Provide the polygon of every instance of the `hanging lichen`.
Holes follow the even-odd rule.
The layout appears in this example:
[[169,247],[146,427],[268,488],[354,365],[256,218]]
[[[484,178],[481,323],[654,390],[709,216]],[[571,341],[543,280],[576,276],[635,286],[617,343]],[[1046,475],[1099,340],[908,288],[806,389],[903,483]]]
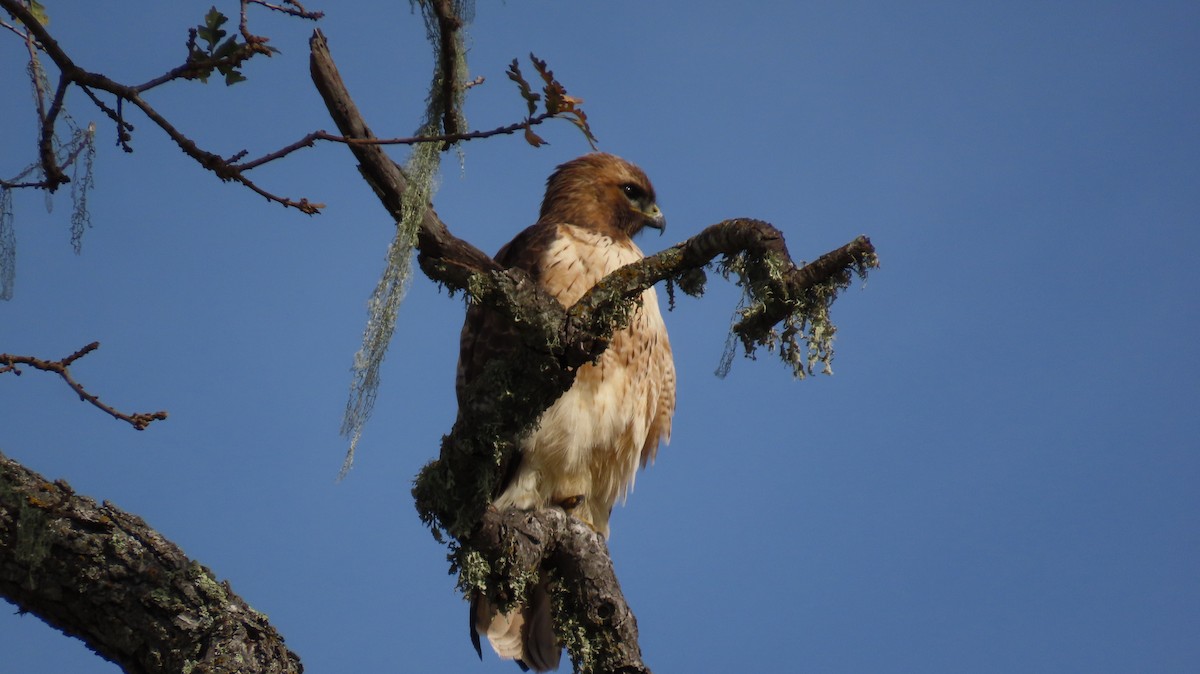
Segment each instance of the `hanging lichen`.
[[[415,146],[405,167],[408,186],[402,198],[400,220],[387,253],[384,271],[368,303],[368,318],[361,347],[354,358],[350,391],[341,429],[342,435],[350,440],[340,475],[344,476],[351,467],[363,429],[372,413],[380,383],[380,370],[393,336],[400,305],[405,295],[412,273],[412,255],[418,229],[434,193],[443,142],[423,142]],[[453,49],[448,51],[456,55],[453,63],[444,63],[437,57],[428,99],[425,119],[416,135],[431,136],[452,132],[448,127],[466,128],[461,115],[463,88],[459,86],[446,87],[445,82],[463,82],[466,72],[465,53],[461,25],[443,35],[444,27],[427,2],[417,2],[424,16],[429,39],[437,55],[447,53],[439,48],[442,39],[453,40]],[[465,23],[471,9],[455,2],[455,9]]]
[[0,186],[0,299],[7,300],[12,298],[15,281],[16,255],[16,241],[13,220],[12,191]]
[[[878,266],[878,260],[873,252],[854,259],[854,263],[822,281],[795,293],[782,279],[782,266],[771,254],[755,260],[744,253],[726,258],[717,264],[718,270],[727,278],[733,275],[745,294],[735,311],[732,329],[716,373],[720,377],[726,376],[732,364],[736,341],[740,341],[747,357],[752,358],[757,347],[765,346],[791,367],[794,376],[799,379],[814,374],[819,366],[822,374],[832,374],[833,344],[837,329],[828,312],[840,292],[850,286],[855,276],[865,281],[869,270]],[[769,313],[767,306],[782,300],[792,309],[782,319],[782,329],[761,330],[763,316]]]
[[[71,169],[71,191],[72,207],[70,239],[75,254],[81,253],[83,232],[91,226],[88,208],[88,196],[94,184],[93,173],[95,153],[95,124],[90,124],[85,128],[80,128],[68,114],[62,113],[62,120],[71,132],[70,138],[63,143],[56,134],[51,137],[58,166]],[[0,300],[12,299],[15,285],[16,265],[16,241],[14,221],[13,189],[8,186],[25,186],[45,180],[45,173],[41,163],[33,163],[9,180],[0,182]],[[53,199],[51,192],[45,191],[47,212],[52,211]]]

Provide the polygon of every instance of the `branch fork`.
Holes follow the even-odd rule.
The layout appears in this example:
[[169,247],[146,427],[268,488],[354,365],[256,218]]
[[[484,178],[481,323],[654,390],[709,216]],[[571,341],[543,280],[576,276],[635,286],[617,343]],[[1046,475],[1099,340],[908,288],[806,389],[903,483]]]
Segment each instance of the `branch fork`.
[[93,342],[57,362],[34,357],[0,353],[0,374],[11,372],[16,376],[20,376],[22,372],[17,365],[24,365],[39,370],[58,374],[79,397],[81,401],[89,403],[118,420],[127,422],[137,430],[145,430],[153,421],[166,419],[169,414],[165,411],[127,414],[119,411],[113,407],[102,402],[98,396],[89,392],[72,377],[69,367],[77,360],[99,348],[99,342]]

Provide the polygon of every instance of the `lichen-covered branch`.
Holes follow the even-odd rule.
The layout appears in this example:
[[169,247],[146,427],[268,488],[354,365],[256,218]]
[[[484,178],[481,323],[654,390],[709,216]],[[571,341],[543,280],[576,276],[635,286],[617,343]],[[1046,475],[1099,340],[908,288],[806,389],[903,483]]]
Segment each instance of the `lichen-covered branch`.
[[[490,508],[484,513],[477,531],[471,541],[471,552],[459,556],[463,588],[491,587],[497,606],[503,601],[502,593],[513,577],[525,578],[534,583],[540,575],[552,578],[552,590],[558,599],[560,631],[577,671],[633,674],[650,673],[642,661],[638,638],[637,621],[624,598],[604,539],[582,522],[557,509],[500,512]],[[510,551],[502,578],[494,572],[500,560],[487,560],[481,551]]]
[[464,44],[461,32],[464,26],[464,18],[461,14],[463,3],[452,0],[421,0],[421,6],[428,9],[432,15],[427,17],[429,37],[436,44],[438,60],[437,77],[441,85],[440,98],[445,104],[442,110],[441,128],[445,134],[456,135],[460,133],[462,118],[462,102],[464,89],[461,76],[465,75]]
[[[829,367],[835,329],[827,313],[838,292],[849,285],[854,275],[864,279],[869,269],[878,267],[878,259],[869,238],[862,236],[800,268],[792,260],[781,232],[767,222],[739,217],[712,225],[687,241],[617,271],[604,279],[567,311],[572,320],[568,341],[611,334],[611,325],[621,326],[629,303],[654,283],[666,280],[692,295],[701,293],[706,279],[705,269],[719,256],[718,268],[725,276],[734,275],[749,299],[732,331],[742,342],[748,355],[760,344],[776,349],[798,378],[810,373],[818,361]],[[778,333],[774,327],[783,323],[783,331]]]
[[169,415],[164,411],[149,413],[124,413],[100,401],[99,397],[89,392],[75,380],[69,369],[70,365],[80,358],[99,348],[99,342],[92,342],[69,356],[57,361],[51,361],[34,357],[0,353],[0,374],[11,373],[20,377],[21,371],[18,366],[23,365],[39,370],[58,374],[79,397],[81,401],[89,403],[118,420],[129,423],[137,430],[144,430],[153,421],[166,419]]
[[64,633],[81,639],[95,652],[130,674],[177,674],[181,672],[299,674],[304,668],[266,618],[234,593],[227,582],[218,582],[209,569],[186,557],[182,551],[139,518],[113,506],[78,495],[62,480],[52,482],[0,454],[0,595],[13,602],[20,611],[33,613]]

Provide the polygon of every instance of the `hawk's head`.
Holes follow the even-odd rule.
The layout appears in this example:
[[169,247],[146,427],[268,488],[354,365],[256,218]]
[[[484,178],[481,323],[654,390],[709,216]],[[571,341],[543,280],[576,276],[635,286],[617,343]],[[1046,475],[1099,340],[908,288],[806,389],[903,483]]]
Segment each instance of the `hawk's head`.
[[665,219],[657,203],[654,189],[649,179],[642,170],[633,164],[614,155],[603,153],[592,153],[580,157],[559,166],[549,178],[539,220],[543,222],[567,223],[596,230],[612,236],[622,235],[631,237],[645,227],[665,230]]

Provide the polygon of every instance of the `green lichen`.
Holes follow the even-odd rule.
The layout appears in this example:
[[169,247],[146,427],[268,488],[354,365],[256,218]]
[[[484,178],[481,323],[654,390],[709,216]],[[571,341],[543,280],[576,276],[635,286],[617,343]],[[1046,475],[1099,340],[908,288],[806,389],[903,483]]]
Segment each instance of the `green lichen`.
[[[388,250],[385,268],[368,303],[368,319],[364,332],[362,346],[355,356],[352,368],[352,382],[340,433],[350,441],[339,476],[344,476],[352,466],[356,449],[364,428],[372,413],[380,384],[380,370],[393,336],[399,309],[412,275],[412,252],[417,242],[417,233],[435,191],[443,146],[442,142],[425,142],[415,144],[404,170],[408,185],[403,194],[395,236]],[[444,125],[453,124],[460,131],[467,127],[462,111],[466,87],[452,87],[450,91],[440,85],[450,76],[457,82],[465,82],[468,76],[463,28],[473,14],[473,2],[452,0],[452,12],[463,21],[448,38],[453,41],[455,58],[452,63],[442,63],[439,57],[431,80],[425,115],[416,135],[427,137],[450,131]],[[421,0],[417,2],[425,21],[428,37],[436,56],[440,56],[443,26],[429,2]]]
[[450,556],[452,573],[457,572],[457,588],[466,598],[479,594],[487,597],[489,602],[498,610],[506,612],[523,602],[539,579],[537,570],[521,569],[513,562],[511,544],[503,547],[505,552],[495,559],[468,545],[453,545]]
[[[619,663],[611,661],[614,656],[619,656],[624,650],[619,643],[614,643],[615,630],[611,629],[612,615],[588,615],[586,621],[579,618],[585,615],[586,608],[575,604],[575,595],[558,579],[552,579],[550,585],[556,630],[571,657],[574,671],[583,674],[601,674],[618,670]],[[610,607],[601,604],[602,611]]]
[[52,555],[52,545],[55,538],[53,523],[56,518],[48,511],[63,498],[60,488],[49,482],[41,482],[37,494],[19,493],[5,481],[0,481],[0,489],[4,490],[4,501],[17,504],[16,523],[16,542],[14,553],[16,560],[29,568],[27,583],[31,589],[36,587],[36,577],[35,570],[46,559]]
[[213,602],[222,605],[228,603],[229,597],[224,585],[216,581],[210,570],[195,561],[191,561],[185,571],[186,578],[190,581]]
[[[819,370],[825,374],[832,374],[833,344],[837,329],[830,317],[830,308],[840,292],[850,286],[855,275],[864,281],[870,268],[878,267],[878,261],[873,253],[865,255],[848,268],[839,271],[823,281],[798,289],[789,284],[786,273],[792,266],[782,255],[769,254],[756,259],[743,253],[727,257],[717,264],[718,270],[727,278],[733,277],[737,285],[743,289],[743,297],[734,313],[735,317],[717,373],[721,378],[727,374],[732,364],[735,342],[740,341],[747,357],[753,358],[757,347],[764,347],[776,354],[791,368],[794,376],[801,380]],[[775,324],[783,325],[777,330]]]

